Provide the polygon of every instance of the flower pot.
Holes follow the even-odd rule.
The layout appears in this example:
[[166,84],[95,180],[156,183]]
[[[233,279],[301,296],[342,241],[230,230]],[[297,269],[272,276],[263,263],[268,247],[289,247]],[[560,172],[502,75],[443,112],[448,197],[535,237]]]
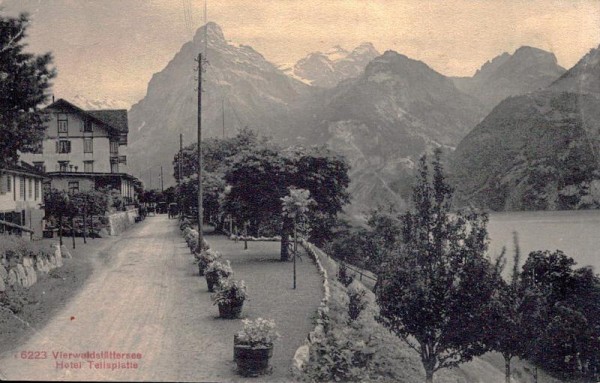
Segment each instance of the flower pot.
[[218,283],[219,277],[218,273],[206,273],[205,275],[209,292],[214,292],[214,288],[217,283]]
[[218,303],[219,314],[221,318],[228,319],[235,319],[240,317],[242,311],[243,303],[243,299],[242,301],[227,304],[227,303]]
[[269,362],[273,352],[273,345],[252,346],[243,344],[236,344],[234,338],[234,360],[237,365],[239,374],[246,377],[256,377],[270,372],[271,368]]

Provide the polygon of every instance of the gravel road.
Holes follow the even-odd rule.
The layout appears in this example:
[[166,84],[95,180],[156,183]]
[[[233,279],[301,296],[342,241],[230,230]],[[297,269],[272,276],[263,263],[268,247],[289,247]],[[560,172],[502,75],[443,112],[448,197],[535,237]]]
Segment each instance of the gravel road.
[[[176,222],[162,215],[150,218],[124,234],[97,254],[90,254],[94,259],[94,273],[78,294],[42,329],[9,353],[2,355],[0,362],[0,380],[93,380],[178,381],[234,381],[240,379],[235,374],[232,359],[232,332],[220,333],[215,330],[215,313],[215,307],[210,305],[205,282],[198,277],[191,256],[176,227]],[[82,358],[76,354],[94,351],[97,355]]]

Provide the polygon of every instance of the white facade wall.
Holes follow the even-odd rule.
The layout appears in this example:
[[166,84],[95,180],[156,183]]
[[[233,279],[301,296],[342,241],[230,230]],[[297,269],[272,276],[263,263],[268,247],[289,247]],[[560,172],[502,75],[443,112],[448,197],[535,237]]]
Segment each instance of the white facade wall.
[[[126,145],[117,145],[118,153],[110,153],[110,140],[109,133],[106,127],[92,122],[92,132],[84,132],[84,117],[76,113],[64,111],[54,111],[48,114],[49,119],[46,123],[46,137],[43,143],[42,153],[21,153],[21,159],[32,164],[43,163],[46,172],[61,171],[59,163],[63,161],[69,161],[67,171],[85,172],[84,161],[93,161],[92,172],[101,173],[111,173],[111,156],[121,156],[126,155]],[[71,141],[71,149],[69,153],[58,153],[56,143],[61,140]],[[92,153],[84,153],[84,140],[92,138]],[[58,132],[59,119],[67,121],[68,132]],[[119,173],[127,173],[128,169],[126,164],[121,163],[115,171]]]

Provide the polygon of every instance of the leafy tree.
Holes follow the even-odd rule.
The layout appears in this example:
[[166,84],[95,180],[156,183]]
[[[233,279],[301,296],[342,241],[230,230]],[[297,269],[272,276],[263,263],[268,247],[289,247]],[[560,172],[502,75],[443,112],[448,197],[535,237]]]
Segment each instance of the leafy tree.
[[67,192],[55,189],[51,189],[44,193],[44,208],[47,217],[52,217],[57,220],[59,231],[60,245],[63,246],[63,223],[64,219],[73,216],[76,210]]
[[[524,358],[537,352],[535,346],[537,346],[528,340],[539,337],[544,328],[537,325],[541,322],[545,314],[545,301],[535,285],[526,285],[521,282],[519,269],[520,265],[520,251],[517,233],[513,232],[514,247],[513,268],[509,282],[499,276],[497,280],[497,293],[494,297],[493,323],[491,327],[490,336],[488,343],[492,349],[501,353],[505,362],[505,383],[511,383],[511,361],[516,356]],[[502,261],[504,251],[497,264],[498,275],[502,272],[504,265]]]
[[[223,223],[221,215],[220,202],[222,195],[225,190],[225,183],[221,176],[214,173],[205,172],[202,179],[203,193],[203,208],[204,220],[207,222],[212,222],[217,225],[216,229],[220,230]],[[181,203],[188,209],[198,209],[198,197],[197,199],[198,188],[197,177],[189,177],[189,179],[181,184],[177,192]]]
[[230,187],[225,197],[225,207],[228,212],[244,221],[255,221],[255,226],[271,221],[275,216],[281,223],[281,260],[288,260],[289,235],[293,233],[293,221],[282,217],[281,198],[286,196],[290,187],[294,187],[308,190],[315,202],[307,213],[309,224],[312,228],[311,239],[315,238],[314,233],[319,233],[331,229],[324,223],[331,223],[337,214],[349,199],[346,189],[349,183],[348,166],[343,158],[334,155],[324,148],[293,148],[283,151],[276,146],[264,144],[243,152],[236,156],[225,175],[225,180]]
[[36,55],[24,52],[26,45],[25,40],[30,20],[28,14],[23,14],[15,18],[0,15],[0,71],[0,138],[0,164],[14,162],[18,159],[18,151],[28,151],[35,150],[41,143],[45,131],[43,114],[39,108],[48,100],[47,90],[51,87],[50,81],[55,75],[55,70],[50,67],[52,60],[51,54]]
[[426,156],[421,157],[412,200],[415,208],[402,216],[402,243],[397,246],[387,268],[380,273],[376,296],[381,310],[378,320],[392,332],[406,341],[420,356],[425,372],[426,382],[431,383],[435,372],[441,369],[454,367],[486,351],[485,334],[489,328],[488,311],[497,276],[491,264],[484,256],[487,246],[487,216],[474,213],[451,212],[452,190],[445,179],[440,159],[441,152],[436,150],[432,165],[431,175]]
[[[250,149],[261,142],[255,132],[248,128],[243,128],[234,137],[223,139],[211,138],[202,142],[203,164],[203,170],[209,172],[223,174],[231,162],[234,156],[242,151]],[[197,144],[195,143],[183,148],[181,153],[176,154],[173,161],[174,178],[179,181],[179,160],[180,154],[182,159],[182,173],[181,180],[184,181],[186,177],[191,177],[197,175],[198,169]]]
[[600,278],[589,268],[574,269],[576,262],[561,251],[539,251],[531,252],[523,267],[521,278],[523,286],[536,286],[545,302],[544,314],[536,320],[527,320],[537,328],[528,337],[530,346],[526,357],[547,370],[566,378],[584,378],[597,381],[600,374]]

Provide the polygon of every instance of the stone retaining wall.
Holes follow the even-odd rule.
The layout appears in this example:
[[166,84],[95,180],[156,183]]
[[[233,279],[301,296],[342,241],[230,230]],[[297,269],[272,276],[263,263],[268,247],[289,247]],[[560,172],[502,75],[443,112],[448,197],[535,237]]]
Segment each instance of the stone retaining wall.
[[37,282],[38,274],[44,274],[50,272],[53,268],[62,267],[63,263],[63,258],[71,258],[68,252],[63,253],[58,244],[52,244],[53,252],[49,253],[43,253],[32,256],[25,256],[20,260],[13,258],[9,260],[5,258],[0,259],[0,294],[10,287],[19,287],[28,288]]
[[123,212],[119,212],[111,214],[107,216],[108,220],[108,231],[111,236],[119,235],[125,231],[131,226],[135,223],[135,218],[139,215],[138,210],[134,208]]

